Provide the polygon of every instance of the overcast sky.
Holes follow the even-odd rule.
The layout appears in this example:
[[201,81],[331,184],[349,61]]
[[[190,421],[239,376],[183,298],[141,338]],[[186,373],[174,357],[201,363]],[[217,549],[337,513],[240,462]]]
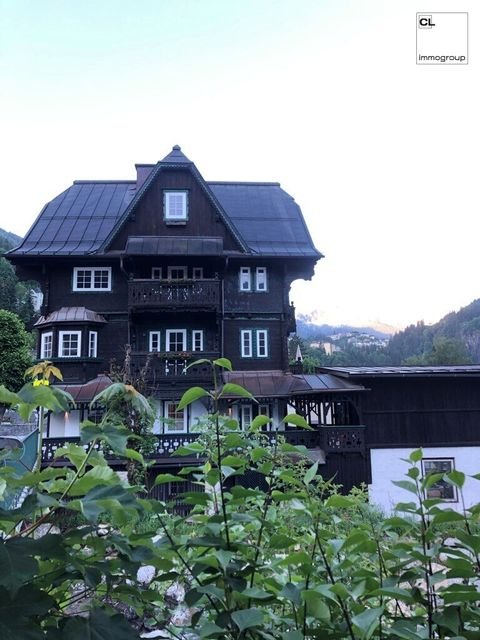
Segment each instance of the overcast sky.
[[[300,204],[317,248],[324,254],[312,282],[295,284],[291,295],[300,313],[316,313],[319,321],[355,324],[381,322],[400,327],[422,319],[430,323],[480,297],[479,178],[480,121],[479,0],[238,0],[0,0],[0,99],[2,205],[0,211],[0,227],[24,235],[45,203],[78,179],[133,179],[135,162],[156,162],[178,143],[207,180],[277,180]],[[416,11],[469,11],[470,64],[465,66],[416,66]]]

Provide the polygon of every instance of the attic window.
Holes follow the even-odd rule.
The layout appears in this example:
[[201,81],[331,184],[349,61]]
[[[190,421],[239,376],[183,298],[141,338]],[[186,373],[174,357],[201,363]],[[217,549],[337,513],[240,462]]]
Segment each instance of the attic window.
[[184,223],[186,222],[188,218],[187,214],[188,210],[188,191],[164,191],[164,218],[167,223],[175,224]]

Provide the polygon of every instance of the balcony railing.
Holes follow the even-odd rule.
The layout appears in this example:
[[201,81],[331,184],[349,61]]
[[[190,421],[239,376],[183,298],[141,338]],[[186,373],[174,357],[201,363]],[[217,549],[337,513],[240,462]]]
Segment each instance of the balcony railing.
[[146,280],[133,280],[128,283],[128,303],[130,309],[193,309],[220,310],[220,281],[215,279],[183,281]]
[[[311,431],[297,429],[289,431],[271,432],[264,432],[269,438],[270,444],[274,443],[278,435],[283,436],[287,442],[293,445],[304,445],[307,449],[322,448],[326,453],[331,452],[343,453],[356,452],[363,453],[365,448],[364,439],[364,426],[346,427],[328,427],[324,426]],[[158,460],[171,458],[179,447],[190,444],[200,437],[201,433],[178,433],[176,434],[156,434],[156,439],[152,450],[148,458]],[[42,461],[44,465],[53,462],[56,450],[71,442],[79,444],[79,438],[63,437],[56,438],[44,438],[42,445]],[[105,457],[111,460],[117,459],[117,455],[106,452]],[[100,442],[96,449],[101,449]],[[86,451],[89,445],[84,445]],[[59,457],[56,461],[62,461]]]
[[188,380],[189,383],[195,380],[208,382],[212,382],[212,371],[211,366],[207,363],[197,365],[192,363],[203,358],[211,360],[219,357],[219,352],[186,352],[182,353],[166,352],[134,352],[131,357],[131,372],[133,376],[138,377],[142,376],[150,383],[154,385],[167,380],[180,379]]

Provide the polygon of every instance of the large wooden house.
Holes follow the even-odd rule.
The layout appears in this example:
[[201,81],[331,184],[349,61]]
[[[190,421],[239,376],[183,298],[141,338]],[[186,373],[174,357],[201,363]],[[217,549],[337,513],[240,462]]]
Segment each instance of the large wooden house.
[[[157,408],[154,468],[171,467],[184,463],[172,455],[178,446],[198,438],[198,422],[209,408],[200,400],[183,412],[176,405],[188,386],[212,384],[210,366],[189,364],[201,358],[229,357],[235,370],[223,378],[248,388],[258,403],[232,397],[226,409],[244,430],[258,413],[271,417],[270,430],[283,430],[288,441],[307,446],[311,458],[320,462],[320,473],[347,488],[369,483],[373,500],[387,509],[401,497],[390,481],[402,474],[406,464],[401,462],[412,448],[425,446],[425,471],[462,467],[475,474],[480,444],[478,433],[480,368],[476,367],[450,368],[323,369],[312,375],[303,374],[301,366],[288,368],[288,334],[295,330],[295,311],[289,297],[290,286],[295,279],[310,279],[321,254],[315,249],[298,205],[277,183],[207,182],[177,145],[162,161],[152,165],[139,164],[135,181],[77,181],[45,206],[22,242],[9,256],[21,278],[39,280],[43,293],[42,314],[36,325],[38,335],[37,358],[51,360],[63,371],[65,387],[77,403],[69,414],[50,415],[43,445],[43,462],[51,463],[56,449],[79,434],[79,422],[92,414],[91,400],[110,383],[112,367],[128,364],[126,373],[133,382],[141,380]],[[292,408],[308,420],[314,430],[287,429],[280,420]],[[445,491],[445,503],[454,502],[449,488],[434,486],[433,491]],[[472,502],[476,491],[469,482],[467,499]]]
[[[232,400],[229,410],[244,429],[259,412],[272,418],[272,429],[278,428],[288,406],[315,396],[316,423],[333,427],[359,426],[359,415],[344,392],[358,390],[356,386],[327,375],[306,376],[289,372],[287,335],[295,330],[295,310],[289,298],[290,286],[295,279],[310,279],[321,254],[315,249],[298,205],[277,183],[206,182],[196,167],[177,146],[158,164],[137,164],[135,181],[77,181],[45,206],[19,247],[8,255],[20,277],[39,280],[43,293],[42,315],[36,324],[38,335],[37,358],[53,361],[63,372],[65,385],[76,400],[76,409],[67,415],[50,415],[44,453],[47,461],[64,439],[78,436],[79,423],[90,414],[89,404],[96,393],[110,383],[109,374],[113,363],[122,366],[128,349],[128,372],[133,381],[141,377],[157,405],[158,463],[165,463],[178,444],[195,436],[197,423],[207,410],[200,400],[185,411],[177,411],[177,402],[188,386],[212,383],[209,366],[187,366],[200,358],[229,357],[235,372],[258,399],[258,403]],[[308,441],[311,447],[325,452],[327,431]],[[305,437],[292,433],[292,439]]]

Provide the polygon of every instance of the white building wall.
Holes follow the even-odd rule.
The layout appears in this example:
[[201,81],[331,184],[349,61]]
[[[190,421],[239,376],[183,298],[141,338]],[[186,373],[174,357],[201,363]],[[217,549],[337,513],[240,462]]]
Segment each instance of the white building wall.
[[78,437],[80,428],[80,410],[72,410],[71,412],[50,414],[50,424],[49,437]]
[[[414,494],[393,484],[392,481],[403,480],[407,479],[405,475],[411,464],[404,461],[411,453],[413,449],[401,448],[393,448],[389,449],[371,449],[372,482],[369,486],[369,498],[371,503],[377,505],[386,513],[391,513],[398,502],[414,502]],[[480,473],[480,447],[427,447],[423,448],[423,458],[454,458],[454,469],[464,473],[468,476]],[[463,490],[463,494],[466,508],[480,502],[480,481],[467,477]],[[439,507],[451,508],[457,510],[462,510],[460,494],[457,502],[447,501]]]

